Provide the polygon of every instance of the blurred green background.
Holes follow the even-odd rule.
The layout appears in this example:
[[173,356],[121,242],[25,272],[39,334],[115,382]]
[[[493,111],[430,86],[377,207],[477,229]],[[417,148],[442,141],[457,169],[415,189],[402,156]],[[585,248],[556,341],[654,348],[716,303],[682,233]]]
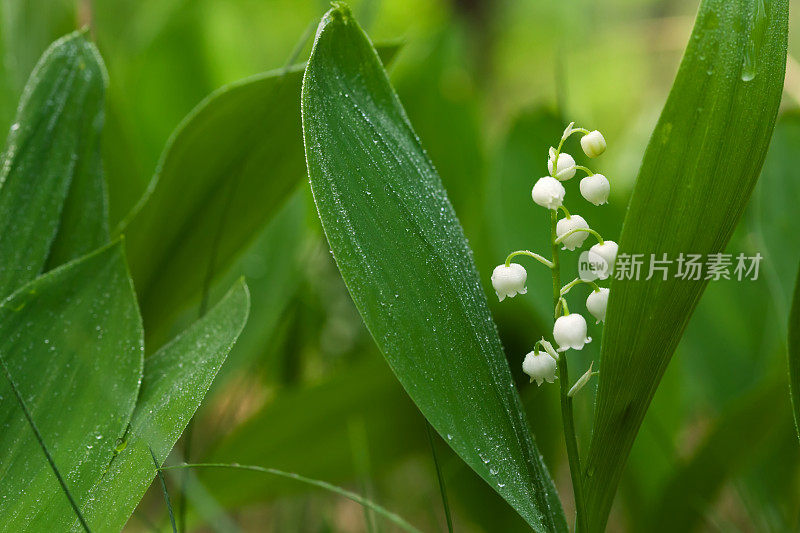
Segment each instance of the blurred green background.
[[[584,208],[579,212],[607,238],[616,239],[643,151],[670,87],[694,20],[697,0],[574,0],[570,2],[496,0],[367,0],[350,2],[357,17],[375,43],[401,41],[402,47],[389,72],[411,121],[438,169],[466,231],[487,287],[491,269],[515,248],[543,249],[548,239],[547,219],[530,201],[530,186],[545,171],[546,151],[569,121],[604,132],[610,148],[597,166],[613,183],[610,206]],[[373,345],[331,259],[306,185],[297,191],[233,267],[218,291],[243,272],[252,290],[253,306],[249,322],[196,420],[193,458],[270,466],[333,482],[367,495],[429,532],[443,529],[444,518],[424,422]],[[711,283],[666,374],[639,435],[609,523],[611,531],[793,531],[800,520],[800,456],[789,409],[784,342],[788,301],[800,250],[791,228],[800,196],[796,171],[800,140],[794,108],[800,103],[800,34],[791,26],[783,116],[758,189],[730,247],[730,252],[762,253],[766,257],[759,281]],[[307,58],[313,31],[328,3],[313,0],[0,0],[0,129],[8,130],[23,85],[37,59],[53,39],[87,24],[107,64],[110,80],[103,145],[112,228],[129,212],[149,183],[167,139],[186,114],[214,89],[239,79],[284,66],[300,45],[299,62]],[[195,531],[350,532],[391,529],[353,503],[303,486],[249,472],[201,472],[189,482],[190,524]],[[570,514],[569,476],[557,407],[557,386],[538,388],[522,379],[520,362],[548,321],[549,277],[531,265],[527,296],[498,304],[489,290],[490,302],[538,442]],[[441,442],[437,442],[458,531],[525,531],[524,522]],[[168,522],[161,494],[151,491],[129,523],[129,531],[168,530]],[[590,430],[593,394],[585,392],[577,400],[579,430],[586,445]],[[599,356],[599,341],[574,356],[580,369]],[[196,310],[186,308],[174,323],[158,326],[175,332]],[[589,333],[599,340],[600,327]]]

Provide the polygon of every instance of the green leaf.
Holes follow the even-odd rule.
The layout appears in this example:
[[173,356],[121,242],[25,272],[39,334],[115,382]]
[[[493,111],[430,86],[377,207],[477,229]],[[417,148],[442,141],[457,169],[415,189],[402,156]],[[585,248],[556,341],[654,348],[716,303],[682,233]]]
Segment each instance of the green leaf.
[[155,475],[151,450],[162,463],[203,399],[219,369],[246,322],[249,305],[249,296],[245,284],[239,281],[212,310],[146,360],[139,399],[127,432],[117,447],[119,451],[110,462],[103,478],[98,480],[91,489],[89,501],[84,510],[88,523],[98,531],[120,531],[145,493]]
[[[787,2],[783,0],[704,0],[694,30],[669,98],[647,148],[620,238],[620,253],[654,254],[676,260],[680,253],[706,254],[723,252],[754,186],[766,153],[782,93],[787,41]],[[657,275],[650,280],[613,280],[603,343],[593,437],[585,467],[589,530],[603,530],[616,488],[635,437],[659,381],[707,282],[672,279],[664,281]]]
[[796,238],[796,207],[800,201],[800,182],[797,178],[797,169],[800,162],[800,113],[795,111],[781,115],[775,127],[775,131],[756,192],[757,202],[757,214],[754,225],[761,242],[761,247],[764,257],[762,264],[770,286],[773,299],[783,322],[788,315],[797,265],[800,260],[800,239]]
[[373,47],[346,7],[339,5],[323,16],[303,81],[302,111],[308,167],[312,190],[327,238],[349,290],[369,330],[406,391],[446,442],[538,531],[567,529],[556,493],[534,443],[484,296],[468,244],[439,178],[408,121]]
[[[191,112],[173,134],[147,192],[123,226],[127,239],[131,268],[139,296],[149,341],[170,324],[170,318],[189,302],[198,300],[205,284],[210,283],[225,271],[273,216],[302,180],[305,173],[299,110],[299,99],[303,65],[257,75],[223,87],[210,95]],[[390,46],[385,49],[388,58],[392,58],[398,47]]]
[[[81,33],[73,33],[55,42],[45,53],[30,77],[9,135],[0,167],[0,296],[5,296],[37,276],[43,269],[54,245],[51,267],[93,249],[107,239],[105,224],[105,196],[97,151],[99,134],[102,126],[105,72],[96,49]],[[63,228],[59,229],[63,217]]]
[[797,280],[795,287],[793,301],[789,317],[788,332],[788,346],[789,380],[791,400],[796,430],[800,439],[800,268],[798,268]]
[[[24,286],[0,305],[0,352],[59,470],[78,505],[83,505],[95,480],[101,477],[111,459],[117,438],[124,433],[134,408],[143,365],[143,335],[134,293],[125,262],[121,244],[116,244],[49,273]],[[65,531],[76,518],[6,381],[0,382],[0,420],[4,429],[0,434],[0,531]]]

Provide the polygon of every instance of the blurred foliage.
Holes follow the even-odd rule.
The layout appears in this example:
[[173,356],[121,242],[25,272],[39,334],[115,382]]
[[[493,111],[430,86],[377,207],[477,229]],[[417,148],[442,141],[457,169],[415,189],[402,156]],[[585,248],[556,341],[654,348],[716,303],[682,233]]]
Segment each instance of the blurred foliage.
[[[573,2],[430,0],[353,0],[354,12],[375,42],[401,38],[404,44],[390,73],[404,106],[454,202],[484,281],[509,248],[535,248],[540,225],[529,202],[529,186],[546,170],[540,147],[570,119],[604,130],[610,147],[600,169],[614,184],[609,208],[586,210],[588,220],[609,236],[619,227],[644,150],[677,69],[698,4],[695,0],[577,0]],[[252,317],[200,412],[195,433],[197,456],[278,467],[342,484],[370,496],[426,531],[444,525],[424,424],[378,354],[346,292],[322,235],[305,187],[293,195],[211,290],[215,302],[242,272],[252,289]],[[635,444],[608,524],[611,531],[637,531],[648,524],[653,510],[682,504],[681,513],[702,513],[694,522],[702,530],[786,531],[797,529],[800,459],[788,407],[784,327],[796,265],[788,256],[765,261],[765,273],[773,265],[779,276],[748,283],[711,283],[659,387]],[[0,5],[0,129],[9,129],[23,85],[38,57],[57,37],[88,24],[109,71],[102,149],[112,229],[127,215],[146,189],[170,135],[197,104],[221,85],[284,66],[304,34],[329,6],[324,0],[1,0]],[[211,472],[197,476],[197,501],[220,503],[220,507],[193,506],[192,520],[259,531],[364,531],[364,515],[356,505],[290,485],[237,472]],[[529,387],[519,371],[520,360],[542,329],[542,309],[533,290],[527,297],[491,307],[542,452],[562,495],[570,493],[554,389]],[[458,531],[525,531],[511,509],[450,451],[440,446]],[[763,217],[763,210],[782,202],[772,214],[796,214],[797,188],[769,190],[763,180],[728,250],[782,254],[783,221]],[[735,464],[704,497],[711,505],[697,512],[678,500],[661,501],[684,470],[713,449],[721,434],[727,443],[718,453],[730,452],[730,440],[749,449],[749,456]],[[742,412],[742,398],[762,395],[781,404],[769,408],[776,423],[751,447],[751,424],[728,422]],[[156,492],[145,499],[128,525],[131,531],[147,530],[151,523],[167,525],[163,499]],[[772,150],[765,166],[790,178],[797,152],[790,142],[784,155]],[[593,395],[585,393],[576,406],[584,450],[588,443]],[[798,105],[798,73],[791,59],[783,108]],[[196,319],[196,309],[184,309],[161,327],[167,335]],[[800,28],[790,27],[790,57],[800,58]],[[577,367],[599,356],[593,342]],[[359,426],[364,428],[366,446],[356,445]],[[306,59],[311,44],[307,41],[298,59]],[[779,196],[756,207],[766,194]]]

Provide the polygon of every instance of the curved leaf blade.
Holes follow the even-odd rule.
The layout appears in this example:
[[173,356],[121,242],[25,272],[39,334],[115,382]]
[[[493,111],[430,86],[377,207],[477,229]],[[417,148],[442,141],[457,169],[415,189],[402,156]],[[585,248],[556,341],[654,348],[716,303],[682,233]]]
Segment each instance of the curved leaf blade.
[[301,102],[308,168],[313,193],[323,227],[346,284],[368,328],[402,385],[429,421],[461,458],[511,504],[536,531],[566,530],[566,523],[553,485],[537,451],[495,329],[467,242],[439,178],[416,136],[370,42],[346,8],[340,5],[328,12],[320,24],[305,75]]
[[[0,296],[5,296],[40,274],[52,252],[51,267],[88,252],[107,241],[104,182],[99,169],[98,143],[102,124],[104,94],[106,82],[105,71],[96,48],[80,33],[76,32],[57,41],[45,52],[30,77],[9,135],[0,166]],[[83,201],[92,202],[88,207]]]
[[[693,33],[674,84],[658,124],[648,145],[620,238],[620,253],[668,255],[674,261],[680,253],[722,253],[751,193],[765,157],[781,97],[786,57],[788,3],[784,0],[705,0],[701,6]],[[594,430],[585,470],[589,529],[596,532],[604,528],[620,476],[637,432],[660,379],[707,282],[654,278],[647,281],[613,280],[603,341]]]
[[[303,64],[260,74],[225,86],[212,93],[183,120],[170,139],[148,190],[119,230],[125,232],[133,276],[137,286],[149,342],[160,333],[159,329],[170,325],[169,319],[190,301],[199,299],[205,284],[218,279],[256,237],[301,182],[305,173],[299,110]],[[383,47],[389,61],[399,49],[397,45]]]
[[[116,244],[49,273],[24,286],[0,305],[0,351],[62,476],[78,505],[84,506],[93,482],[102,476],[112,456],[117,438],[124,433],[134,409],[143,365],[143,335],[134,293],[120,244]],[[76,518],[6,381],[0,382],[0,420],[3,428],[0,437],[0,531],[66,531]]]
[[[234,286],[221,301],[204,316],[145,361],[141,392],[127,432],[102,478],[97,480],[91,488],[89,500],[84,510],[88,523],[98,531],[121,531],[155,476],[152,451],[161,463],[171,450],[200,404],[246,322],[249,308],[249,295],[246,286],[242,280]],[[80,531],[79,523],[73,522],[72,531]]]

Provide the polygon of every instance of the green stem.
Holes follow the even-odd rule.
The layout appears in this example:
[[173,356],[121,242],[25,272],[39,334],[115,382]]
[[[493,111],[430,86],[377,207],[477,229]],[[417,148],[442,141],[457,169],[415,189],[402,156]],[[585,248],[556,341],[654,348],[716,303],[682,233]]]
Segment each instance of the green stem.
[[[576,518],[575,529],[576,533],[585,533],[585,504],[583,496],[582,475],[574,423],[573,403],[572,398],[568,396],[569,380],[567,357],[565,353],[558,360],[558,366],[560,382],[560,400],[565,439],[576,508]],[[559,253],[556,234],[557,212],[551,210],[551,231],[552,253],[553,304],[556,309],[561,299]]]
[[521,250],[510,253],[505,262],[505,266],[509,267],[512,259],[517,256],[524,255],[535,259],[543,264],[549,268],[553,268],[553,263],[540,255],[527,250]]
[[564,212],[565,216],[567,219],[571,218],[571,214],[570,213],[564,205],[557,207]]
[[592,170],[587,167],[580,165],[576,165],[575,168],[582,171],[586,173],[587,177],[595,174]]
[[218,463],[201,463],[183,464],[161,467],[160,471],[166,471],[196,468],[213,468],[232,469],[263,473],[293,480],[320,488],[339,495],[369,508],[393,523],[403,530],[409,533],[421,533],[421,531],[396,514],[366,498],[347,490],[323,481],[310,478],[293,473],[254,465],[249,465]]
[[580,278],[577,278],[561,288],[560,292],[561,296],[565,295],[575,286],[581,283],[587,284],[592,286],[595,292],[600,290],[600,288],[595,282],[591,281],[584,280]]
[[557,245],[561,243],[569,236],[578,232],[586,232],[590,233],[595,236],[598,241],[598,243],[602,245],[604,241],[602,237],[599,233],[594,230],[586,228],[576,228],[562,235],[554,240],[554,244]]

